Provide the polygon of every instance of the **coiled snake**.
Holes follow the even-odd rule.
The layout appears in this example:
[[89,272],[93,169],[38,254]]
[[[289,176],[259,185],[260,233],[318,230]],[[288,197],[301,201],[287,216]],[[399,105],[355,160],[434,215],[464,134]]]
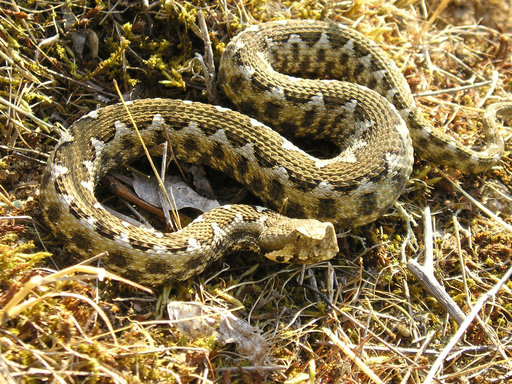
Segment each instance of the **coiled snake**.
[[[225,206],[206,213],[182,230],[164,234],[154,230],[129,224],[107,212],[94,195],[95,184],[110,170],[142,156],[142,147],[122,104],[94,110],[78,120],[62,136],[45,170],[41,188],[41,205],[46,222],[71,251],[87,256],[105,251],[109,254],[104,260],[111,269],[142,283],[157,285],[185,279],[199,272],[223,254],[237,248],[255,249],[278,261],[314,262],[332,258],[338,251],[333,223],[345,227],[357,226],[373,221],[387,211],[398,198],[409,178],[413,163],[413,142],[419,155],[464,171],[479,171],[487,169],[498,161],[503,151],[503,143],[495,128],[495,113],[510,110],[510,104],[495,104],[487,113],[486,147],[480,152],[476,152],[437,132],[422,117],[415,105],[407,83],[394,64],[376,44],[350,28],[333,23],[305,21],[276,21],[251,27],[239,34],[228,44],[222,57],[219,72],[220,84],[235,106],[250,117],[223,107],[182,100],[144,99],[129,103],[129,108],[147,146],[162,142],[169,136],[178,159],[204,164],[227,173],[239,181],[270,207],[292,217],[313,219],[290,219],[265,208],[242,205]],[[327,140],[337,145],[340,154],[328,159],[314,158],[262,123],[267,123],[280,132],[310,140]]]

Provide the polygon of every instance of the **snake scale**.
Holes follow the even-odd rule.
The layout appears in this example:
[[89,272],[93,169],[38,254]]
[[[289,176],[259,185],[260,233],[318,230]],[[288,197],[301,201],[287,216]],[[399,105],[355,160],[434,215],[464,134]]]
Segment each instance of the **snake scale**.
[[[94,195],[95,185],[107,172],[140,157],[143,149],[124,107],[119,104],[92,111],[78,120],[62,135],[44,172],[41,189],[41,206],[46,223],[71,251],[87,257],[106,251],[105,263],[114,271],[145,284],[158,285],[186,279],[200,272],[214,260],[235,249],[254,249],[277,261],[314,262],[332,258],[338,251],[333,223],[342,227],[352,227],[371,222],[386,212],[397,199],[408,181],[413,165],[413,143],[418,154],[435,162],[474,172],[488,169],[500,159],[504,144],[495,127],[495,113],[511,110],[510,104],[496,104],[487,111],[486,147],[477,152],[436,131],[422,116],[416,107],[408,85],[392,60],[373,42],[349,27],[337,24],[317,21],[275,21],[250,27],[233,38],[222,55],[219,71],[219,82],[228,98],[243,114],[224,107],[174,99],[145,99],[129,102],[128,107],[146,145],[156,145],[169,137],[177,159],[204,164],[228,174],[240,182],[272,209],[245,205],[224,206],[206,213],[175,233],[162,233],[150,228],[134,226],[110,214]],[[313,157],[276,132],[310,140],[328,140],[340,148],[337,155],[326,159]],[[291,218],[278,214],[274,210],[281,211]]]

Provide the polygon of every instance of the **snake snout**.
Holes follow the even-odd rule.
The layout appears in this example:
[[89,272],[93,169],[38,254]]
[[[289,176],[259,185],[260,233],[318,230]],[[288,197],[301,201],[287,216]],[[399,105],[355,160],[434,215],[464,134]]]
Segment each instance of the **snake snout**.
[[328,222],[322,222],[312,219],[293,219],[272,226],[265,230],[260,236],[259,240],[261,249],[266,252],[265,256],[274,261],[282,263],[291,263],[310,264],[328,260],[335,256],[338,252],[338,248],[335,230],[333,224]]

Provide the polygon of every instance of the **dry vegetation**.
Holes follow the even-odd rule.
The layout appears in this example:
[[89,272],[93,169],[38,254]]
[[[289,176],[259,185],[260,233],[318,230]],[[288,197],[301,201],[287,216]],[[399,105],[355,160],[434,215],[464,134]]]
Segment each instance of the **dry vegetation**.
[[[58,130],[93,108],[118,101],[112,82],[116,78],[125,97],[177,97],[204,101],[205,80],[196,54],[205,52],[197,15],[203,11],[216,62],[228,40],[247,24],[278,18],[328,19],[352,25],[382,45],[403,71],[425,114],[441,129],[448,129],[464,142],[478,142],[479,118],[485,105],[507,98],[512,89],[509,1],[417,1],[413,0],[297,1],[163,1],[22,1],[0,0],[0,383],[132,382],[216,382],[421,383],[431,377],[446,383],[489,383],[512,379],[512,284],[507,279],[512,251],[511,196],[512,163],[508,150],[499,165],[485,174],[469,177],[451,169],[440,170],[418,158],[413,176],[396,209],[375,223],[340,235],[340,255],[332,261],[309,267],[277,265],[252,255],[227,258],[191,281],[151,293],[96,268],[98,261],[69,268],[71,259],[42,224],[37,201],[41,171],[58,136]],[[187,337],[167,317],[165,301],[201,302],[218,312],[229,311],[261,332],[252,338],[252,348],[241,348],[239,343],[225,344],[208,333]],[[407,269],[407,261],[419,257],[432,246],[435,277],[468,318],[459,325]],[[433,213],[426,225],[422,218],[428,206]],[[506,140],[511,129],[502,128]]]

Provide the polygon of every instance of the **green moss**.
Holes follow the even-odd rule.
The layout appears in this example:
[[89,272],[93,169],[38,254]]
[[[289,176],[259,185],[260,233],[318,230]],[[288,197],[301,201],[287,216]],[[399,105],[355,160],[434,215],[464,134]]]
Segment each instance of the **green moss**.
[[33,241],[21,242],[17,233],[13,232],[11,232],[0,235],[0,269],[2,272],[0,275],[0,285],[10,285],[13,279],[19,276],[23,273],[27,273],[37,265],[45,258],[50,256],[51,254],[43,251],[31,253],[27,253],[35,248]]

